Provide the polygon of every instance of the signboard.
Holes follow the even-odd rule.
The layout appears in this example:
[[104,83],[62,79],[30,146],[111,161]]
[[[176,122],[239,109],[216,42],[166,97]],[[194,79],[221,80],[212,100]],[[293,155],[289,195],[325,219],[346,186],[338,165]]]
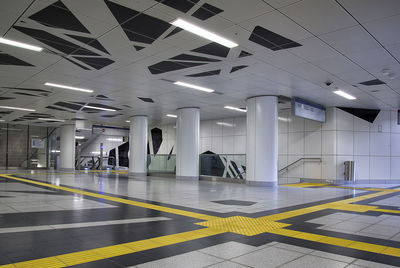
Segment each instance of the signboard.
[[32,138],[31,143],[31,147],[33,148],[37,148],[41,149],[45,148],[45,140],[43,139],[36,138]]
[[325,122],[326,120],[326,109],[324,106],[307,101],[300,98],[294,97],[292,99],[292,114],[295,116],[317,121],[321,122]]

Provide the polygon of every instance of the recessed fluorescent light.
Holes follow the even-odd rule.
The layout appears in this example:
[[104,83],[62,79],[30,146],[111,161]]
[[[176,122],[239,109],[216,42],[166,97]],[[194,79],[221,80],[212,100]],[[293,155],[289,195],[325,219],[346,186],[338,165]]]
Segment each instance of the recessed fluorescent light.
[[357,98],[341,90],[336,90],[338,91],[333,91],[333,93],[334,93],[349,100],[354,100]]
[[75,87],[65,85],[57,84],[48,82],[47,81],[44,85],[52,87],[54,87],[66,89],[77,91],[85,92],[90,93],[94,92],[93,90],[89,89],[87,89]]
[[176,118],[179,116],[172,114],[166,114],[167,117]]
[[117,110],[113,109],[105,108],[101,107],[86,105],[83,107],[86,108],[101,110],[106,111],[111,111],[115,112]]
[[82,140],[86,138],[83,136],[75,136],[75,139],[80,140]]
[[179,18],[174,21],[170,23],[177,27],[181,28],[194,34],[209,40],[220,44],[226,47],[231,48],[236,47],[239,45],[238,44],[234,42],[229,40],[209,31],[202,28],[186,21],[182,19]]
[[5,106],[0,106],[0,109],[9,109],[14,110],[29,111],[34,112],[37,110],[31,109],[17,107]]
[[4,119],[0,119],[0,122],[5,122],[5,120]]
[[127,120],[124,122],[129,123],[130,123],[130,120]]
[[285,122],[289,122],[292,120],[288,119],[290,118],[278,117],[278,120],[281,121]]
[[241,112],[247,112],[247,110],[245,109],[243,109],[231,106],[226,106],[223,108],[233,110]]
[[228,127],[233,127],[236,125],[225,122],[218,122],[215,124]]
[[100,155],[100,152],[96,151],[92,151],[91,154]]
[[39,52],[43,50],[43,48],[36,46],[35,46],[20,42],[7,39],[0,37],[0,43],[9,45],[22,48]]
[[122,142],[123,140],[123,138],[107,138],[108,141],[118,142]]
[[61,122],[65,122],[65,120],[61,119],[47,118],[38,118],[38,120],[47,121],[54,121]]
[[190,88],[206,92],[211,93],[215,91],[215,90],[199,86],[198,86],[191,84],[179,81],[173,83],[176,85],[177,85]]
[[60,150],[51,150],[52,153],[60,153]]

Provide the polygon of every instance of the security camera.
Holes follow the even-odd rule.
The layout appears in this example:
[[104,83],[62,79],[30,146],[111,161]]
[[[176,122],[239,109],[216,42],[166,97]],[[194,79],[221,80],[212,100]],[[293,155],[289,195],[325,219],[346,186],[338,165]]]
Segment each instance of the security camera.
[[333,82],[328,80],[328,81],[325,82],[325,85],[329,87],[330,86],[334,83]]

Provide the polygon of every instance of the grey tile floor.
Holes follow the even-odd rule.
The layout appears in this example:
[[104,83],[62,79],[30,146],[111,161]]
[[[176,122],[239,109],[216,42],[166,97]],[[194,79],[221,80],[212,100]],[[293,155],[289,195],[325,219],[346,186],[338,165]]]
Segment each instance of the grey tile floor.
[[[281,187],[274,188],[254,187],[238,184],[202,181],[197,182],[189,181],[176,181],[172,179],[157,177],[151,177],[144,179],[115,175],[109,177],[91,173],[85,174],[49,174],[45,175],[40,170],[40,174],[33,173],[25,176],[34,179],[58,185],[62,185],[126,196],[193,208],[225,213],[232,212],[239,212],[252,213],[346,196],[365,192],[361,190],[331,188],[303,188]],[[377,263],[293,245],[275,242],[267,243],[258,247],[232,241],[221,244],[162,259],[141,264],[133,267],[284,267],[395,267]],[[97,201],[85,199],[78,195],[51,195],[52,191],[16,182],[0,183],[0,217],[5,214],[26,212],[57,211],[110,208],[114,206]],[[400,241],[400,216],[383,215],[379,216],[359,215],[351,213],[339,212],[310,220],[309,223],[321,224],[320,229],[365,236]],[[394,196],[375,202],[374,205],[384,205],[400,207],[400,196]],[[233,200],[256,202],[249,206],[240,206],[219,204],[212,201]],[[0,233],[8,231],[0,225]],[[377,187],[389,187],[394,185],[377,185]],[[50,225],[42,228],[57,228]],[[363,185],[369,187],[376,187],[373,185]]]

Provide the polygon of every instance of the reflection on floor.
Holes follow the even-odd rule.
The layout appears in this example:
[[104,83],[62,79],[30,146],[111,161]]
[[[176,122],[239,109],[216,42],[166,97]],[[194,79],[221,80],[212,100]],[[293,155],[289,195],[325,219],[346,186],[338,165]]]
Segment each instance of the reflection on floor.
[[142,178],[130,178],[122,172],[84,172],[68,173],[46,172],[14,172],[10,174],[3,173],[0,178],[0,267],[233,267],[383,267],[400,266],[400,185],[353,185],[337,186],[307,183],[286,185],[275,188],[251,187],[241,184],[210,182],[176,181],[172,179],[156,177]]

